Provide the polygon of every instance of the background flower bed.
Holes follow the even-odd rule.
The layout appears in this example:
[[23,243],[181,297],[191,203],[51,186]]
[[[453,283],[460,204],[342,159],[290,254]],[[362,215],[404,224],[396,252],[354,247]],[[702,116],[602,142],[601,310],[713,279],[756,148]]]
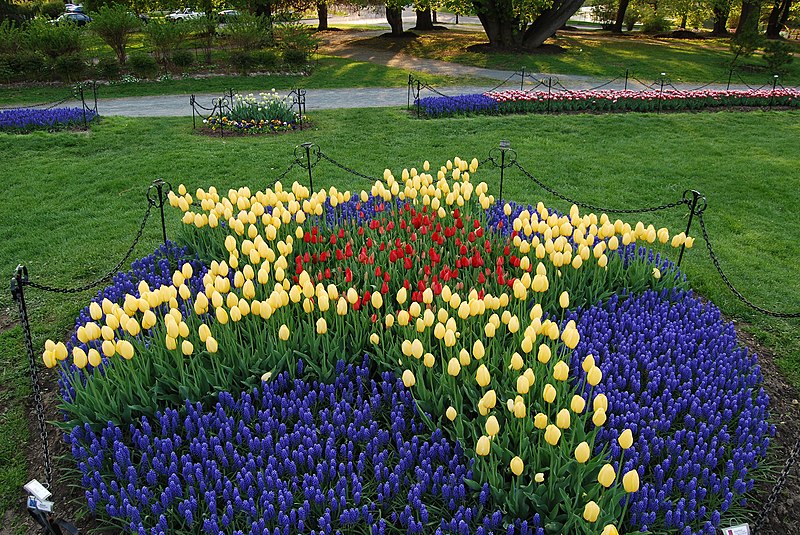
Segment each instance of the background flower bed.
[[98,115],[92,110],[84,110],[80,108],[57,108],[45,109],[19,108],[17,109],[0,110],[0,131],[15,133],[24,133],[39,130],[51,131],[83,126],[85,117],[87,123],[93,121]]
[[252,134],[258,134],[293,130],[299,127],[303,119],[293,108],[291,102],[288,97],[281,97],[274,89],[269,93],[261,93],[256,97],[253,93],[246,95],[234,94],[228,106],[220,111],[217,116],[211,116],[203,120],[204,125],[210,128],[212,132],[218,129],[228,129],[237,133]]
[[[618,261],[616,261],[613,265],[621,264],[622,265],[627,265],[628,267],[624,269],[626,269],[635,271],[634,266],[636,266],[639,262],[643,260],[645,268],[644,273],[649,273],[652,269],[653,271],[653,266],[652,262],[655,258],[649,258],[646,254],[640,259],[638,253],[635,254],[631,257],[627,256],[628,253],[625,253],[625,251],[631,251],[636,252],[636,251],[635,247],[627,247],[622,249],[621,248],[621,253]],[[379,215],[382,213],[382,209],[378,209],[376,208],[380,208],[380,203],[377,203],[377,207],[374,200],[373,198],[372,202],[368,202],[364,201],[360,202],[359,201],[355,201],[356,209],[356,211],[363,219],[365,215],[372,213]],[[714,522],[713,512],[707,511],[707,516],[711,519],[707,520],[704,518],[699,519],[698,521],[699,523],[698,532],[703,532],[699,530],[706,530],[707,532],[708,526],[703,524],[702,521],[709,522]],[[500,208],[501,212],[503,212],[506,217],[511,215],[512,211],[512,210],[511,206],[509,206],[504,209]],[[613,422],[612,418],[614,413],[612,412],[615,410],[615,406],[613,403],[609,411],[609,421],[611,426],[613,427],[613,424],[610,422]],[[655,517],[652,521],[648,517],[650,516],[646,517],[645,518],[643,514],[642,523],[643,524],[646,522],[650,522],[649,526],[652,526],[652,523],[656,521]],[[236,277],[232,275],[234,274],[232,273],[226,273],[226,277],[233,277],[233,282],[235,286],[236,284]],[[197,223],[197,218],[200,214],[195,214],[195,215],[192,219],[193,223]],[[660,261],[656,264],[665,268],[665,272],[667,272],[668,266],[664,266]],[[378,230],[379,225],[374,228],[373,228],[371,222],[368,229],[373,230]],[[757,383],[758,379],[758,376],[757,371],[753,376],[755,382]],[[600,362],[602,367],[603,359],[598,354],[598,362]],[[367,303],[369,300],[365,299],[363,305],[366,309],[367,305],[368,307]],[[511,228],[511,225],[503,225],[503,228],[507,229]],[[370,210],[367,210],[367,206],[371,206],[374,211],[374,212]],[[179,284],[173,280],[174,284],[176,288],[180,285]],[[626,258],[630,258],[632,259],[624,262],[622,261]],[[325,333],[320,333],[319,328],[318,326],[317,329],[318,334],[323,334]],[[619,466],[617,467],[621,475],[622,471]],[[500,221],[498,221],[496,226],[500,227]],[[136,358],[138,359],[133,361],[134,363],[141,359],[138,357]],[[421,377],[421,376],[418,370],[417,375],[417,377]],[[658,523],[662,522],[662,521],[659,517],[658,519]],[[375,307],[374,303],[376,302],[372,301],[372,306]],[[345,212],[348,211],[344,208],[341,209]],[[648,498],[649,497],[645,496],[645,503]],[[480,359],[480,357],[476,356],[473,358]],[[446,426],[447,425],[444,421],[442,425]],[[412,296],[412,300],[416,300],[416,298]],[[353,318],[354,316],[350,315],[352,316],[348,316],[348,318]],[[639,430],[637,428],[636,432],[638,436],[638,434]],[[201,197],[198,193],[198,199],[202,198]],[[217,332],[216,327],[212,327],[215,329],[215,333]],[[620,431],[620,429],[617,429],[617,433],[621,432]],[[739,489],[734,489],[736,490],[738,494],[739,493]],[[424,216],[421,214],[419,214],[420,218]],[[187,217],[184,217],[184,220],[187,221]],[[367,201],[369,201],[369,196],[367,196]],[[184,215],[186,216],[189,215],[188,212]],[[230,281],[232,279],[228,278],[226,280]],[[624,426],[624,422],[616,422],[618,423],[622,423]],[[612,459],[616,456],[612,454]],[[523,208],[519,207],[518,211],[522,209]],[[311,233],[312,237],[316,234]],[[359,318],[356,314],[355,319]],[[652,513],[647,512],[648,516]],[[610,443],[613,444],[613,440],[611,440]],[[367,213],[361,214],[362,211]],[[117,360],[116,362],[122,362],[122,361]],[[235,199],[235,197],[231,197],[231,199]],[[206,232],[201,229],[200,230],[202,232]],[[212,264],[212,266],[212,272],[214,269]],[[641,274],[640,272],[639,278],[641,278]],[[233,308],[231,308],[231,312],[233,312]],[[252,323],[248,324],[248,325],[252,326]],[[635,496],[639,496],[639,494],[635,494]],[[184,201],[186,197],[184,194]],[[492,373],[498,373],[494,371],[493,371]],[[416,215],[412,216],[416,218]],[[362,225],[364,222],[366,221],[362,221]],[[645,251],[643,250],[639,250],[643,252]],[[127,364],[123,362],[123,366],[125,364]],[[765,432],[767,431],[761,431],[763,432],[761,433]],[[231,249],[227,250],[231,251]],[[184,279],[180,279],[178,280],[182,280]],[[236,286],[237,288],[240,286]],[[387,300],[387,304],[388,306],[388,302]],[[234,320],[232,321],[236,321],[238,320]],[[700,515],[701,517],[704,515]],[[421,221],[421,218],[420,220],[417,221]],[[568,329],[568,326],[567,328],[564,329]],[[316,324],[319,325],[319,323]],[[201,220],[202,222],[202,217]],[[638,230],[637,233],[638,235]],[[227,242],[226,245],[227,247]],[[508,254],[507,252],[506,255]],[[675,279],[678,280],[680,279]],[[261,320],[256,320],[259,321]],[[427,368],[427,363],[426,366]],[[616,435],[619,436],[618,434]]]
[[657,90],[635,91],[627,90],[549,91],[536,90],[532,91],[509,90],[488,92],[482,95],[473,95],[426,97],[418,100],[421,112],[428,117],[442,117],[478,113],[494,114],[589,111],[633,111],[638,112],[659,111],[688,111],[712,108],[741,107],[769,107],[773,106],[795,108],[800,106],[800,90],[793,88],[779,88],[774,91],[770,89],[752,90],[702,90],[684,91],[668,89],[662,92]]

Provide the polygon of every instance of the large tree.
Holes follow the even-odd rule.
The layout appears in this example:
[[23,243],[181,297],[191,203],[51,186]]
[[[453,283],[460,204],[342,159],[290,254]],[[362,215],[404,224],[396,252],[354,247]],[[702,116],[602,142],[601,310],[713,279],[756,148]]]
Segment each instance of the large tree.
[[475,12],[481,22],[491,45],[496,48],[503,49],[530,50],[542,45],[546,39],[554,35],[579,8],[583,4],[583,0],[472,0]]
[[770,39],[776,39],[780,38],[780,31],[787,23],[790,13],[792,4],[792,0],[775,0],[769,16],[766,32],[766,37]]

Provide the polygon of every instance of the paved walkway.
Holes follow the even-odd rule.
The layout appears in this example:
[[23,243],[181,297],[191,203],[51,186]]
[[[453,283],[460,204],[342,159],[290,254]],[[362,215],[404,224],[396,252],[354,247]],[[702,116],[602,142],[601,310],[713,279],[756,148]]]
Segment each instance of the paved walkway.
[[[407,54],[367,48],[351,44],[352,34],[341,35],[330,31],[320,49],[326,54],[393,67],[424,74],[469,77],[486,80],[486,84],[477,86],[450,86],[437,88],[441,93],[452,96],[473,93],[481,93],[494,88],[503,82],[502,88],[521,89],[520,76],[508,71],[467,66],[438,60],[417,58]],[[408,91],[406,87],[383,88],[307,89],[306,110],[388,107],[406,106],[408,102]],[[188,94],[158,96],[103,99],[98,99],[98,110],[101,115],[114,115],[132,117],[155,117],[192,116]],[[523,89],[547,89],[548,84],[552,84],[553,90],[566,89],[574,90],[595,88],[602,85],[604,89],[624,89],[626,82],[622,77],[612,81],[584,76],[568,75],[553,75],[541,73],[527,73]],[[210,107],[212,101],[218,94],[196,94],[197,103]],[[629,89],[642,90],[645,86],[631,78],[626,84]],[[358,37],[366,38],[381,34],[384,30],[363,31]],[[697,83],[683,84],[676,83],[673,87],[680,89],[693,89],[701,85]],[[421,96],[434,96],[434,92],[423,88]],[[711,89],[726,89],[724,84],[707,85]],[[746,87],[731,85],[731,89],[746,89]],[[71,102],[67,105],[81,105],[76,102]]]

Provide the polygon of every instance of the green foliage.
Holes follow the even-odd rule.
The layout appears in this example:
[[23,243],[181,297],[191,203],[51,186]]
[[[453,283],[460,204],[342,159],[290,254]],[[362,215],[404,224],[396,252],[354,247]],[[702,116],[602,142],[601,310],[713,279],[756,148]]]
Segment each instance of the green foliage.
[[254,63],[258,68],[268,72],[273,72],[277,70],[280,63],[280,59],[277,53],[271,49],[263,49],[252,52],[252,55]]
[[276,25],[275,32],[276,40],[281,48],[286,51],[292,50],[304,53],[304,61],[317,47],[319,43],[319,39],[313,27],[299,22],[284,22]]
[[240,16],[229,21],[221,32],[230,46],[234,49],[242,52],[255,50],[271,44],[273,39],[273,30],[271,20],[265,16],[258,16],[247,13],[241,13]]
[[592,5],[592,13],[596,19],[602,23],[604,29],[611,29],[611,26],[616,18],[619,1],[617,0],[596,0]]
[[308,54],[302,50],[292,49],[287,49],[283,51],[283,61],[285,65],[291,69],[303,68],[307,65]]
[[39,13],[43,16],[53,19],[57,18],[60,15],[65,11],[65,3],[61,1],[55,0],[54,1],[46,2],[39,6]]
[[764,48],[763,58],[766,63],[769,73],[774,74],[782,75],[786,73],[788,69],[788,65],[794,61],[793,51],[796,49],[787,42],[774,40],[769,40]]
[[195,60],[195,57],[193,53],[187,50],[180,49],[173,52],[171,58],[171,62],[176,68],[180,69],[184,69],[193,65]]
[[10,56],[6,56],[11,69],[16,76],[27,79],[40,79],[44,78],[47,72],[47,65],[44,56],[37,52],[23,50],[16,54]]
[[738,59],[752,56],[755,52],[763,43],[763,38],[760,34],[757,26],[750,24],[739,29],[735,35],[731,38],[730,45],[730,49],[734,56],[731,61],[731,68],[735,65]]
[[31,51],[39,52],[52,59],[62,56],[80,56],[84,51],[84,29],[72,23],[58,24],[51,24],[41,19],[36,19],[27,25],[26,45]]
[[244,50],[234,50],[229,53],[229,60],[231,65],[241,74],[247,74],[252,70],[255,63],[251,52]]
[[92,15],[91,31],[100,37],[115,53],[120,64],[124,65],[126,61],[126,47],[131,33],[140,29],[142,25],[140,19],[129,12],[126,6],[120,4],[112,7],[104,6]]
[[116,59],[106,58],[100,58],[95,68],[95,71],[98,77],[105,80],[113,80],[120,77],[121,71],[121,67]]
[[291,107],[286,98],[274,93],[261,93],[257,98],[254,94],[244,95],[235,94],[231,106],[231,111],[228,118],[232,120],[241,121],[255,120],[257,122],[262,121],[267,122],[275,120],[289,123],[295,121],[295,112]]
[[164,20],[151,20],[148,24],[144,25],[143,30],[146,43],[153,48],[157,59],[167,65],[172,54],[180,45],[185,39],[192,29],[191,24],[179,24]]
[[10,59],[6,56],[0,55],[0,79],[6,83],[10,83],[11,79],[14,74],[11,64]]
[[86,64],[81,55],[73,54],[61,55],[52,60],[52,67],[53,71],[62,81],[71,82],[81,79],[86,69]]
[[23,45],[23,41],[24,33],[20,27],[11,20],[6,20],[1,22],[0,23],[0,54],[16,54]]
[[146,53],[142,52],[135,52],[130,55],[128,62],[128,66],[133,74],[139,77],[146,78],[152,78],[158,73],[158,63],[153,57]]
[[672,28],[672,24],[661,14],[657,12],[652,12],[645,17],[642,21],[642,33],[657,33],[667,31]]

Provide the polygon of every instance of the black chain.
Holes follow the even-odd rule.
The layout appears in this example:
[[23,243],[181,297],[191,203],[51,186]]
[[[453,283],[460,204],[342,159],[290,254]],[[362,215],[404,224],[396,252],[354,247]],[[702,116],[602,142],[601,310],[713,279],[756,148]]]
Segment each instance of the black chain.
[[784,467],[777,479],[761,510],[756,518],[754,523],[755,533],[758,534],[766,518],[771,512],[783,487],[785,486],[788,476],[791,472],[793,466],[800,454],[800,438],[798,438],[790,452]]
[[38,423],[44,458],[45,482],[46,487],[50,490],[52,483],[52,469],[50,457],[48,434],[46,425],[37,365],[35,360],[32,337],[24,295],[24,285],[28,284],[28,278],[27,269],[23,266],[18,266],[15,276],[12,280],[11,289],[13,299],[17,302],[21,325],[23,329],[25,346],[29,359],[29,366],[34,398],[36,415]]
[[346,166],[328,156],[320,150],[318,155],[323,159],[334,165],[339,168],[351,174],[370,181],[374,183],[377,179]]
[[515,159],[512,164],[517,167],[525,176],[533,181],[539,186],[546,191],[566,202],[597,212],[624,213],[630,214],[637,213],[644,213],[660,211],[671,209],[679,206],[689,204],[688,200],[683,198],[677,201],[656,206],[633,209],[612,209],[600,207],[591,204],[578,201],[567,196],[548,186],[530,173],[520,164]]
[[272,188],[280,181],[288,175],[289,173],[295,166],[300,165],[299,161],[295,159],[287,168],[287,169],[275,178],[268,187]]
[[152,208],[155,204],[153,200],[149,199],[147,208],[137,233],[132,243],[128,249],[124,257],[105,275],[101,278],[77,288],[60,288],[30,281],[26,278],[24,284],[40,290],[57,293],[69,294],[82,292],[96,287],[112,279],[116,274],[124,263],[128,260],[142,236],[145,227],[151,213]]
[[703,236],[711,259],[720,276],[727,286],[736,297],[749,307],[759,312],[772,317],[785,318],[800,318],[800,313],[788,313],[771,311],[754,304],[749,300],[737,289],[736,289],[722,269],[719,260],[712,247],[703,217],[703,211],[697,212]]

